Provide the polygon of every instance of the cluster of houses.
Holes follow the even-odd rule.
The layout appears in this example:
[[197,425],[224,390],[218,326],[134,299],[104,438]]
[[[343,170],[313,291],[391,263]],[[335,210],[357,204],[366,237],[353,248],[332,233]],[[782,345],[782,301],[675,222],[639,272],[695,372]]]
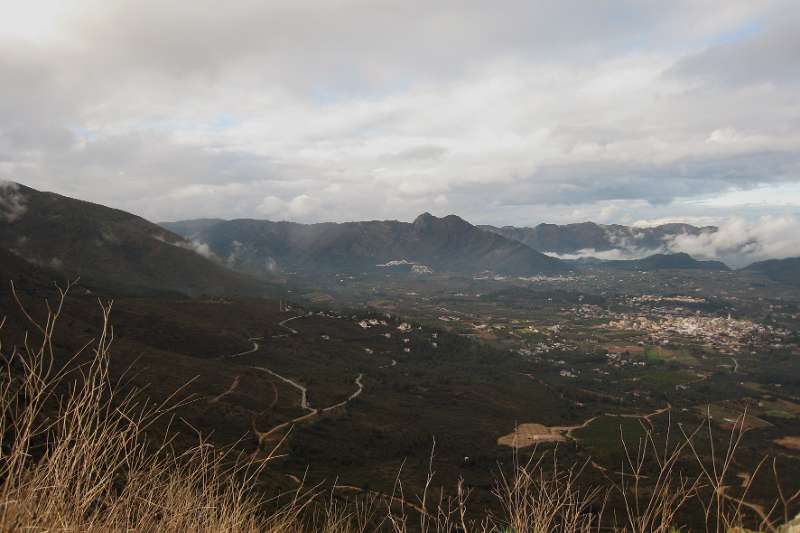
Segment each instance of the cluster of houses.
[[631,303],[662,303],[685,304],[702,304],[707,302],[706,298],[703,297],[684,295],[666,296],[645,294],[631,298]]
[[603,307],[592,304],[582,304],[571,308],[563,310],[574,318],[589,319],[607,318],[607,312]]
[[612,367],[616,368],[620,368],[628,366],[638,366],[642,367],[646,366],[646,361],[641,360],[637,359],[632,359],[624,356],[624,354],[616,352],[610,352],[606,354],[607,364]]
[[612,320],[603,326],[610,329],[644,332],[650,336],[649,342],[653,344],[668,344],[678,337],[698,340],[723,352],[740,352],[747,344],[756,343],[778,348],[782,346],[781,341],[789,332],[747,320],[699,315],[685,316],[675,316],[667,315],[654,318],[643,316],[622,315],[618,320]]
[[362,328],[365,329],[369,329],[373,327],[379,326],[388,327],[388,324],[386,320],[381,320],[375,318],[363,319],[356,323]]

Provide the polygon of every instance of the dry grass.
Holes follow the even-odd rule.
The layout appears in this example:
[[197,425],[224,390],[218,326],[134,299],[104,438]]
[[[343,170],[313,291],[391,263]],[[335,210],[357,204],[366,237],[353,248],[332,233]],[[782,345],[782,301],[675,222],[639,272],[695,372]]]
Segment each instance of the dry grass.
[[[779,531],[777,523],[789,521],[788,511],[800,496],[780,491],[772,508],[755,507],[745,501],[753,476],[734,494],[732,461],[745,429],[739,422],[721,453],[712,446],[711,458],[703,458],[695,443],[703,434],[702,427],[688,433],[681,431],[673,444],[656,445],[651,432],[633,447],[623,442],[626,460],[620,472],[608,474],[608,485],[585,489],[580,481],[583,468],[561,469],[554,454],[531,454],[529,461],[515,463],[512,472],[500,473],[495,492],[502,510],[499,516],[469,509],[469,491],[459,483],[452,496],[432,494],[433,459],[427,484],[420,498],[405,498],[399,475],[393,495],[370,494],[347,502],[319,488],[299,488],[285,505],[263,501],[257,485],[269,461],[246,459],[201,441],[183,454],[174,451],[168,438],[156,445],[145,436],[149,427],[181,406],[177,395],[156,406],[133,393],[119,398],[108,374],[113,331],[110,324],[111,304],[101,305],[104,317],[100,336],[75,354],[69,365],[55,365],[53,332],[68,289],[43,321],[34,320],[17,300],[34,333],[8,354],[0,343],[4,371],[0,377],[0,531],[162,532],[285,532],[364,533],[370,531],[412,532],[581,533],[612,531],[628,533],[666,533],[689,530],[677,522],[687,505],[700,505],[705,517],[705,531],[720,533],[740,529],[746,512],[758,517],[760,531]],[[696,459],[695,476],[685,474],[681,462],[687,457]],[[625,502],[616,514],[606,509],[610,496]]]
[[63,299],[42,323],[26,314],[38,335],[7,356],[0,392],[0,474],[1,484],[0,530],[9,531],[263,531],[266,523],[257,512],[260,505],[252,489],[259,466],[240,462],[202,442],[188,452],[179,455],[171,451],[168,440],[157,447],[144,438],[147,428],[180,404],[170,399],[163,405],[153,405],[132,394],[118,399],[109,379],[109,352],[114,335],[109,323],[110,305],[102,306],[104,320],[101,336],[82,350],[92,352],[88,363],[79,364],[81,353],[59,371],[54,367],[53,332],[63,304]]

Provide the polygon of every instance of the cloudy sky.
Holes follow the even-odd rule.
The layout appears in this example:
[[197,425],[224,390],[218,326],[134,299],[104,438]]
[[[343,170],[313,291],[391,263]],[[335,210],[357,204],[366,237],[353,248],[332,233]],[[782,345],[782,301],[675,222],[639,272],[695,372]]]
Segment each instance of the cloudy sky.
[[800,3],[795,0],[551,1],[388,1],[248,0],[224,3],[208,0],[0,1],[0,178],[125,209],[157,221],[197,217],[250,217],[304,221],[394,218],[408,221],[421,212],[456,213],[476,223],[524,225],[589,220],[626,223],[676,219],[718,223],[732,218],[756,225],[788,219],[795,226],[800,205]]

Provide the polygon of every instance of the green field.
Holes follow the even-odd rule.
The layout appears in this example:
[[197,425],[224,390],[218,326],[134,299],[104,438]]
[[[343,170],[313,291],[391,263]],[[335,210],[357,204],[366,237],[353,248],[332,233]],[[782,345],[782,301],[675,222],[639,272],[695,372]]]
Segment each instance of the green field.
[[604,415],[598,418],[586,427],[575,431],[573,435],[577,439],[594,454],[604,458],[619,452],[623,441],[629,446],[636,447],[640,439],[647,435],[640,418],[609,416]]

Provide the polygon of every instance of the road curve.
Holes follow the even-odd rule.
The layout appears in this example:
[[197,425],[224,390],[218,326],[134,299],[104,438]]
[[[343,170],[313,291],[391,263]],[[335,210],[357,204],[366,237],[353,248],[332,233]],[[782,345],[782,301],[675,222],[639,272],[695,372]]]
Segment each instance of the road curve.
[[364,388],[362,381],[361,381],[364,375],[361,372],[356,378],[354,382],[358,387],[356,391],[349,396],[346,400],[322,409],[321,412],[327,412],[333,410],[337,408],[346,406],[350,402],[359,396],[363,392]]
[[233,358],[238,357],[252,353],[257,352],[260,348],[260,344],[254,339],[249,339],[253,344],[251,349],[239,353],[223,356],[219,359]]
[[220,401],[224,397],[232,393],[238,386],[240,382],[240,376],[236,375],[234,379],[229,388],[220,394],[209,400],[209,403],[216,403]]
[[[300,383],[263,366],[253,366],[252,368],[265,372],[286,383],[300,392],[300,406],[306,413],[290,420],[277,425],[266,431],[259,431],[253,423],[253,429],[261,443],[272,435],[294,424],[308,420],[322,413],[326,413],[344,407],[362,394],[365,388],[363,382],[364,374],[360,372],[354,381],[357,389],[344,400],[335,404],[322,408],[312,407],[308,399],[308,389]],[[299,334],[299,331],[287,325],[288,322],[304,317],[306,315],[298,315],[285,319],[277,324],[287,330],[288,334],[274,335],[273,338],[286,337]],[[233,358],[253,353],[259,350],[261,346],[257,341],[264,338],[258,337],[248,339],[254,344],[251,349],[235,354],[221,357],[225,358]],[[398,362],[393,358],[390,364],[384,365],[378,368],[394,367]],[[238,381],[227,391],[214,400],[216,400],[232,391],[238,385]]]
[[280,322],[278,325],[287,329],[293,333],[297,335],[298,331],[285,325],[290,321],[295,320],[301,318],[302,318],[306,315],[296,315],[298,316],[291,317]]
[[287,428],[292,425],[311,419],[317,416],[321,413],[329,412],[335,409],[343,407],[359,396],[364,391],[364,386],[362,380],[364,376],[362,372],[355,378],[354,382],[358,389],[345,400],[324,408],[320,409],[311,406],[308,401],[308,392],[306,387],[289,378],[281,375],[265,367],[252,367],[265,372],[287,383],[301,392],[301,408],[308,411],[306,414],[296,417],[286,422],[277,425],[266,431],[260,431],[254,428],[260,443],[268,439],[273,435],[282,430]]

